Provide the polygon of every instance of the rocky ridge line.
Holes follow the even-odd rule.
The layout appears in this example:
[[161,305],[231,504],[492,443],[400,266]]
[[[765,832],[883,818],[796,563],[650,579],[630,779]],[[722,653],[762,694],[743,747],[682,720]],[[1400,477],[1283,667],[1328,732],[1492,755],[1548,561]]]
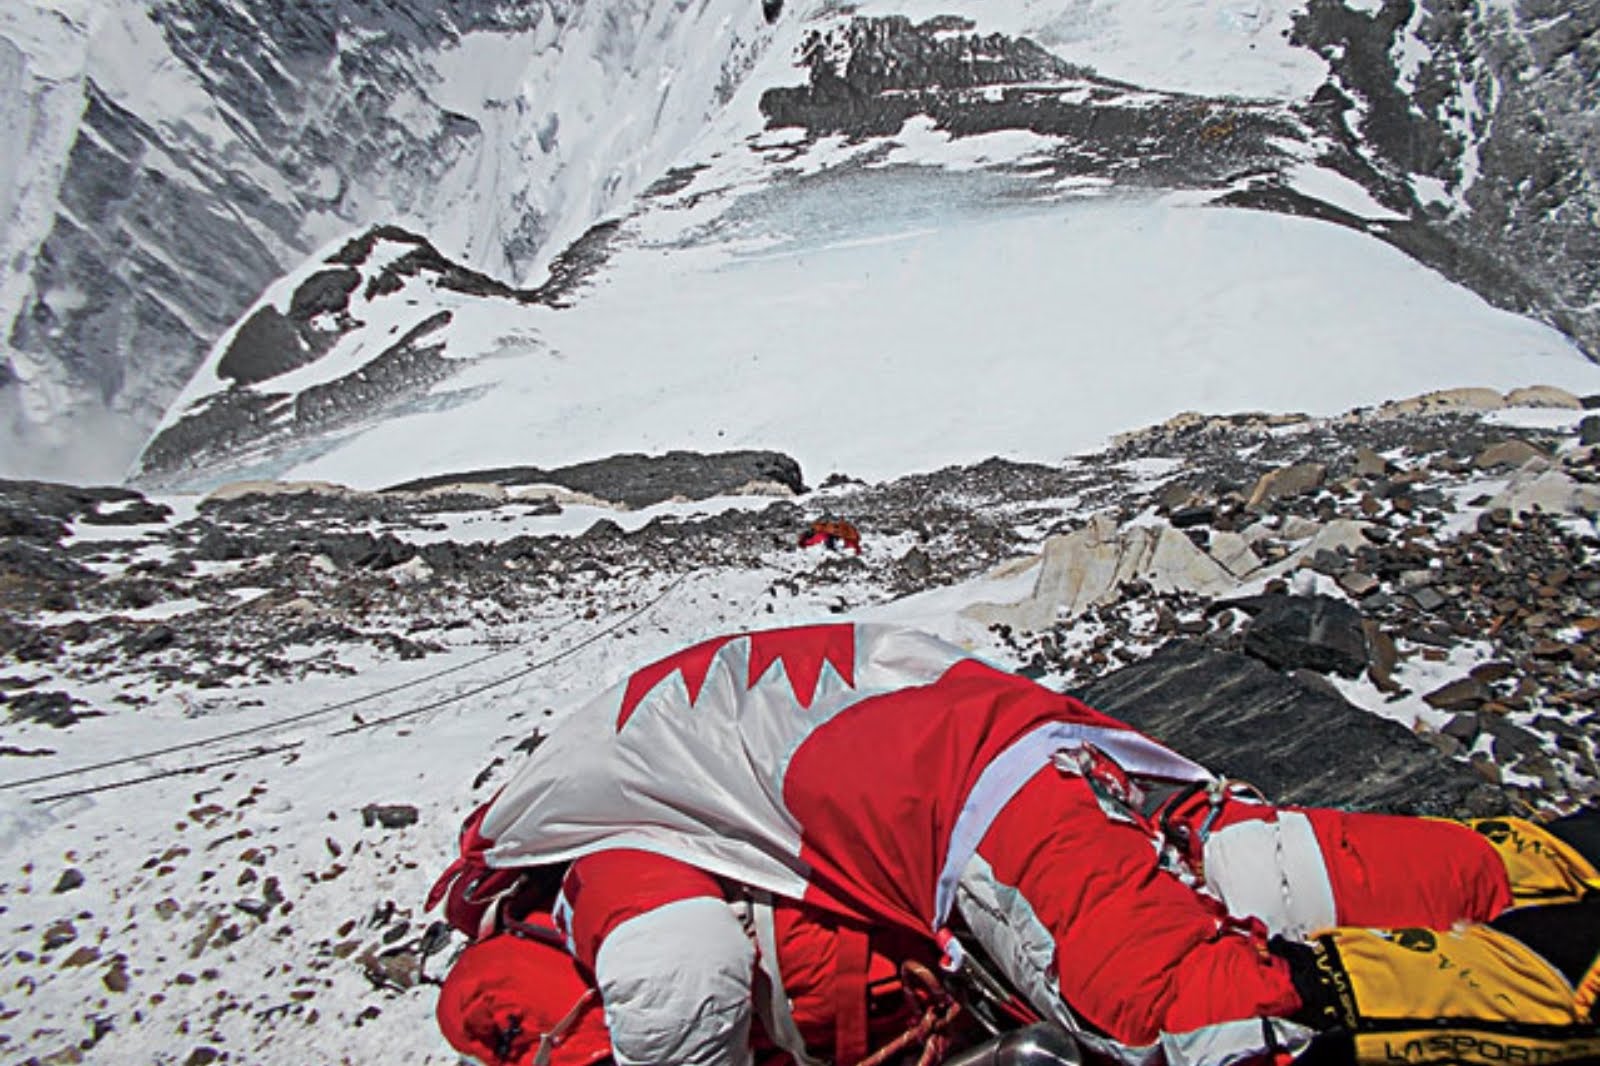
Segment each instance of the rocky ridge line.
[[[1189,95],[1126,85],[1062,61],[1027,39],[980,33],[969,19],[842,16],[809,36],[799,52],[806,83],[767,90],[760,105],[772,129],[801,129],[808,140],[839,133],[855,140],[892,140],[908,119],[922,115],[953,137],[1025,129],[1056,142],[1022,173],[1040,196],[1069,179],[1104,180],[1122,186],[1209,190],[1224,204],[1303,215],[1350,227],[1389,243],[1503,308],[1533,315],[1569,335],[1593,358],[1600,358],[1600,318],[1593,309],[1600,289],[1600,241],[1592,219],[1600,204],[1600,126],[1594,121],[1600,10],[1525,3],[1515,12],[1450,0],[1391,2],[1372,14],[1335,0],[1314,0],[1295,22],[1293,42],[1316,52],[1330,64],[1329,81],[1308,101],[1263,101]],[[1370,218],[1294,189],[1288,171],[1308,159],[1360,185],[1391,217]],[[1425,52],[1415,72],[1400,57]]]

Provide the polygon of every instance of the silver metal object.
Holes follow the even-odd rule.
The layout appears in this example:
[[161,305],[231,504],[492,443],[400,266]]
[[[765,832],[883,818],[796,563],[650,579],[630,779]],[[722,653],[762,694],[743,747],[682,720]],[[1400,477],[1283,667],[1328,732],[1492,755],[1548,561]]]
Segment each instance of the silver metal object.
[[975,1047],[943,1059],[943,1066],[1082,1066],[1083,1058],[1077,1041],[1063,1029],[1050,1023],[1042,1022],[1004,1033]]

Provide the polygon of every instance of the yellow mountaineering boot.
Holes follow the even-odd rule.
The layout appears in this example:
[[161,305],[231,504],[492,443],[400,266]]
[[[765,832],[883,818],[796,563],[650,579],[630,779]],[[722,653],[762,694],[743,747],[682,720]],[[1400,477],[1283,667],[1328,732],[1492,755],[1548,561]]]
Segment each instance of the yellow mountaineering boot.
[[1515,905],[1568,903],[1577,901],[1589,893],[1600,892],[1600,869],[1595,868],[1598,860],[1583,853],[1591,847],[1598,823],[1592,817],[1579,816],[1560,820],[1547,826],[1519,818],[1474,819],[1464,823],[1487,839],[1505,864]]
[[1600,983],[1600,895],[1573,903],[1520,908],[1487,925],[1465,925],[1453,930],[1337,928],[1317,936],[1307,952],[1289,956],[1306,1010],[1296,1019],[1328,1032],[1328,1039],[1352,1046],[1354,1061],[1364,1064],[1392,1063],[1537,1064],[1600,1062],[1600,1031],[1594,1023],[1595,992]]

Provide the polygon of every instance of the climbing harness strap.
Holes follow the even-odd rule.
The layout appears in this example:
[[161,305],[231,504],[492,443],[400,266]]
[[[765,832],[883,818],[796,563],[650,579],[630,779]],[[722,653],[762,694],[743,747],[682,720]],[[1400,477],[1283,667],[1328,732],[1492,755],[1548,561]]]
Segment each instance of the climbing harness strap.
[[752,888],[748,893],[748,913],[753,927],[757,950],[757,983],[756,1008],[758,1016],[769,1037],[795,1060],[796,1066],[823,1066],[822,1062],[809,1055],[803,1038],[794,1019],[789,998],[783,983],[778,958],[775,921],[770,894]]
[[837,930],[834,989],[835,1001],[835,1063],[853,1063],[862,1060],[867,1054],[869,1047],[869,1035],[867,989],[867,974],[870,958],[868,933],[856,926],[840,925]]
[[[590,988],[580,995],[568,1012],[547,1031],[540,1035],[537,1051],[531,1061],[529,1066],[549,1066],[553,1053],[571,1032],[575,1027],[583,1012],[598,1000],[599,994],[596,989]],[[505,1039],[507,1043],[516,1036],[514,1032]],[[500,1053],[505,1058],[510,1048],[508,1048]]]

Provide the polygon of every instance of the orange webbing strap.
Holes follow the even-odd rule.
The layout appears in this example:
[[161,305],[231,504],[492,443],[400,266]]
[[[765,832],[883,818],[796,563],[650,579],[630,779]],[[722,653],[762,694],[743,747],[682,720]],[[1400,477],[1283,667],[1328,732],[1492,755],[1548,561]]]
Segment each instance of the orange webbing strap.
[[864,929],[842,924],[838,928],[835,961],[835,1064],[859,1063],[867,1054],[869,1043],[867,983],[869,960],[869,937]]
[[1600,1010],[1596,1010],[1600,1003],[1600,957],[1595,962],[1580,981],[1577,987],[1574,1001],[1577,1010],[1592,1019],[1600,1019]]

